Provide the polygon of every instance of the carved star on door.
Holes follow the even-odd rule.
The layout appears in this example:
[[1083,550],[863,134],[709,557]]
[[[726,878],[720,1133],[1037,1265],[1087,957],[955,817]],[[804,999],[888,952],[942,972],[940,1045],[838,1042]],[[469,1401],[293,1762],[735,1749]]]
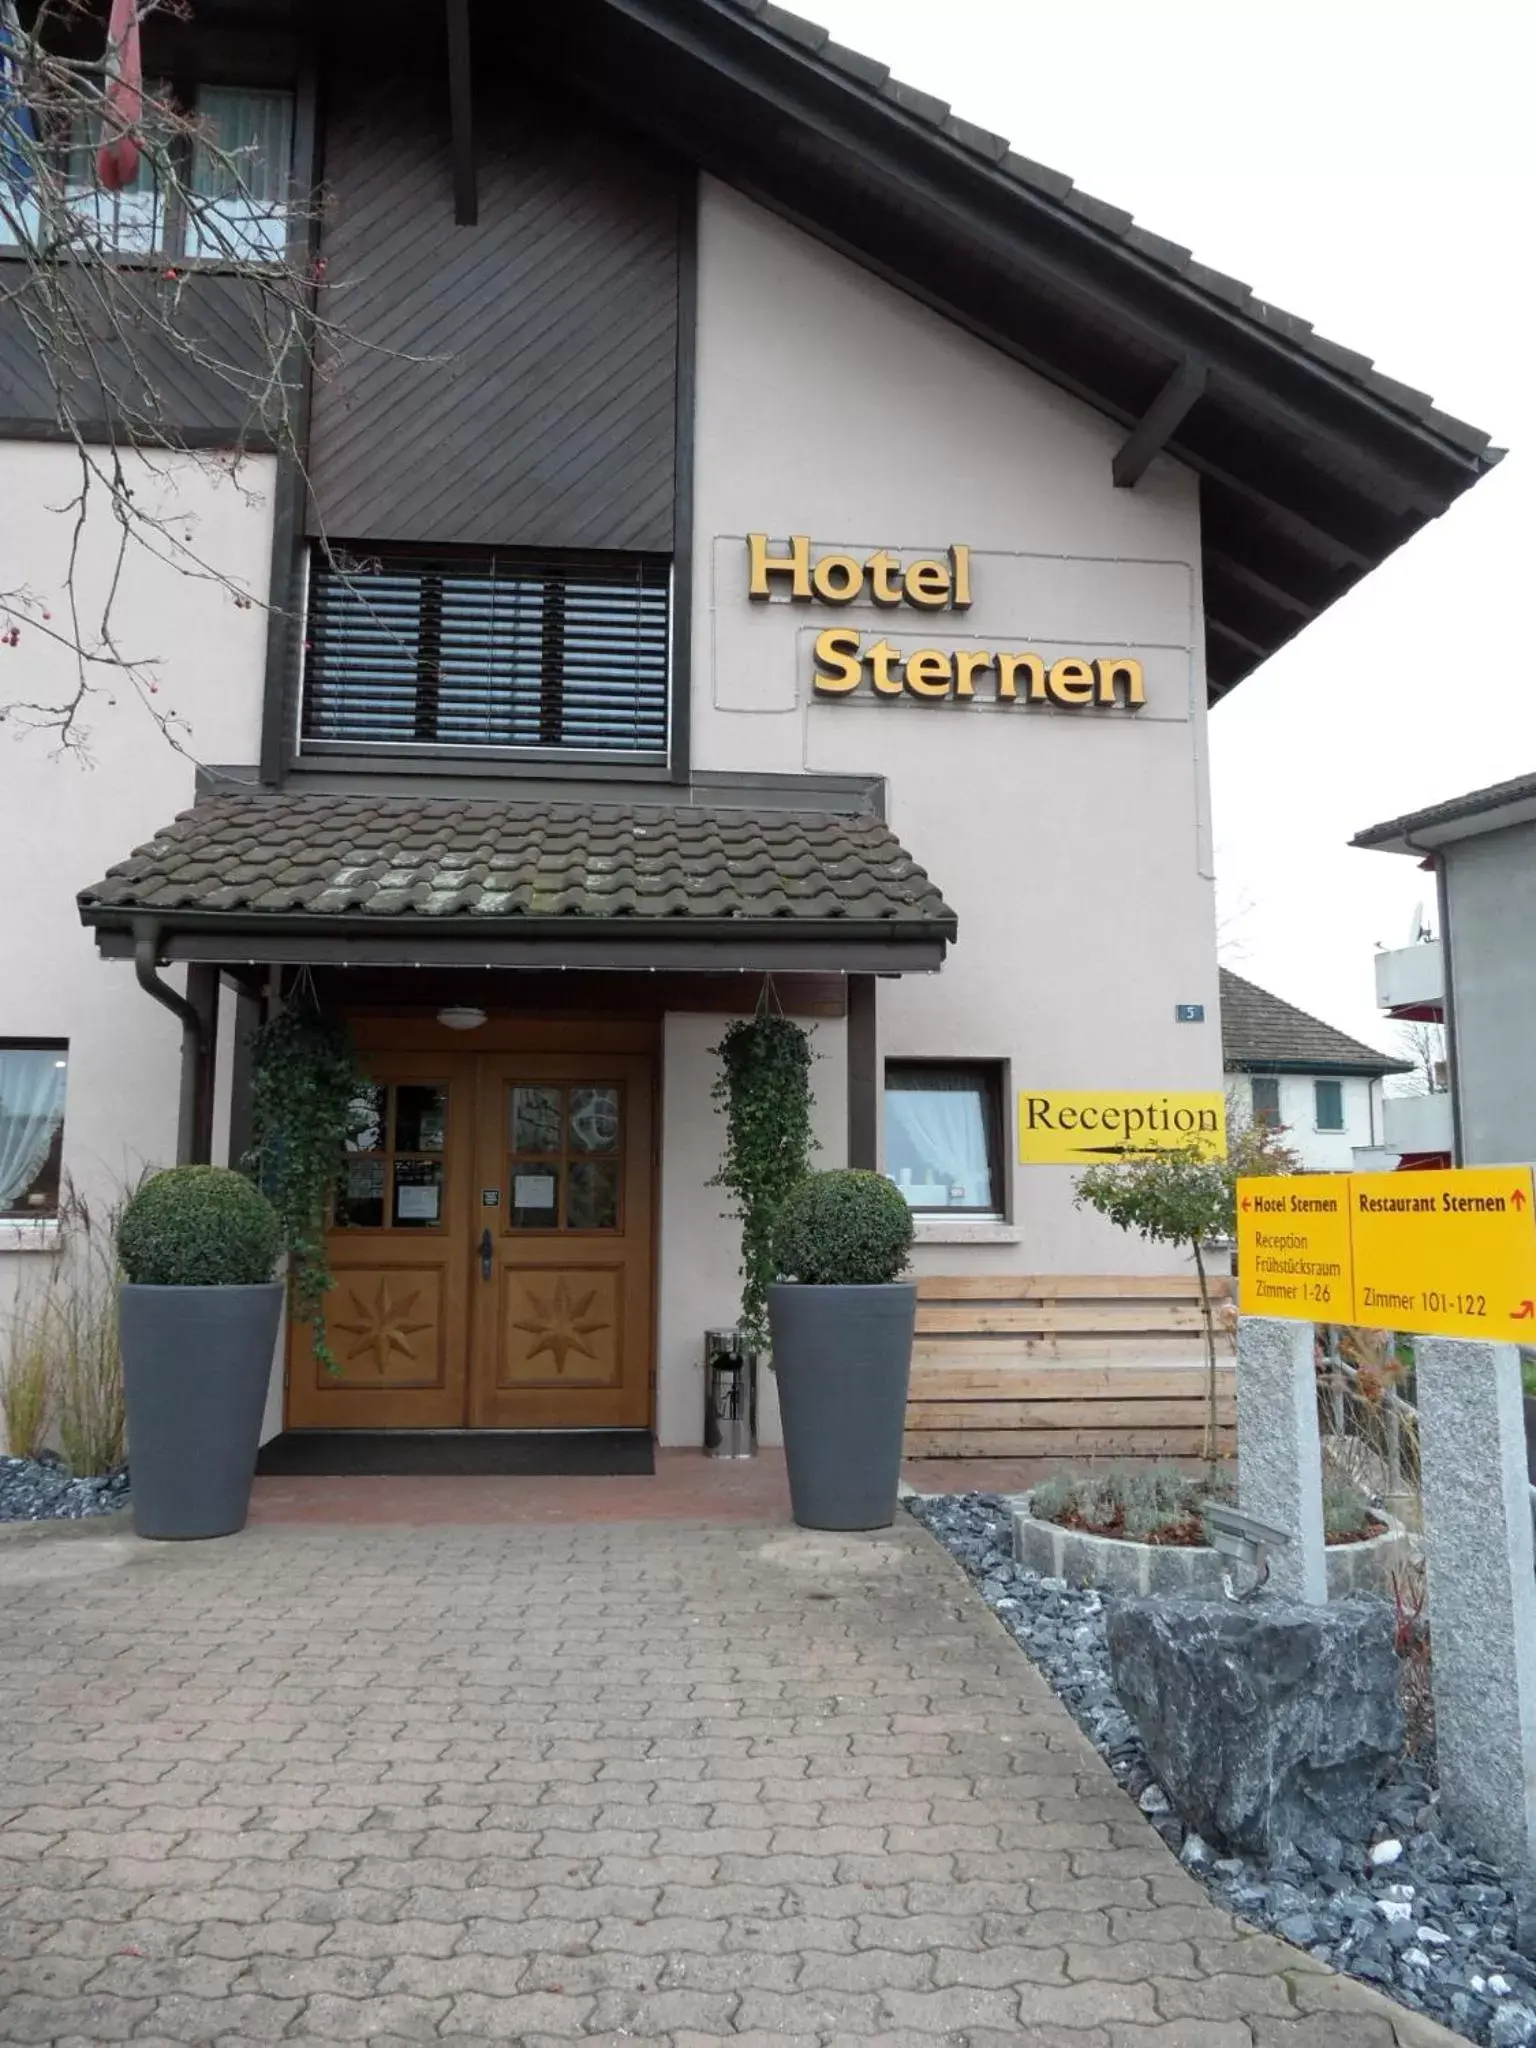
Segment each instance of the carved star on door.
[[382,1379],[393,1357],[413,1364],[417,1352],[413,1339],[434,1326],[430,1321],[409,1320],[422,1294],[418,1286],[396,1300],[388,1277],[379,1280],[370,1303],[354,1283],[349,1289],[352,1319],[329,1318],[331,1328],[352,1338],[345,1362],[352,1365],[371,1352],[374,1372]]
[[530,1360],[546,1353],[550,1356],[558,1373],[572,1354],[595,1360],[597,1353],[587,1340],[610,1327],[610,1317],[589,1314],[597,1291],[594,1287],[579,1294],[568,1288],[566,1277],[561,1275],[548,1294],[542,1294],[530,1284],[527,1290],[529,1313],[511,1326],[534,1337],[527,1354]]

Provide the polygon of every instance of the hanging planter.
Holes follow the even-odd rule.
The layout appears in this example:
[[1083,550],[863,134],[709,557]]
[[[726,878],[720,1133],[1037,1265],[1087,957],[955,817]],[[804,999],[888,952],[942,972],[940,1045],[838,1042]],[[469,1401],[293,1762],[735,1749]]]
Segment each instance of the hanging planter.
[[327,1246],[331,1204],[344,1167],[349,1142],[361,1126],[360,1101],[371,1087],[345,1026],[322,1015],[311,990],[306,989],[253,1034],[253,1145],[246,1162],[277,1211],[290,1264],[290,1301],[293,1315],[312,1326],[314,1355],[329,1373],[339,1369],[326,1341],[324,1303],[332,1282]]
[[743,1283],[739,1327],[743,1351],[763,1350],[767,1341],[767,1287],[775,1279],[772,1234],[779,1210],[789,1190],[807,1175],[816,1141],[811,1133],[810,1042],[804,1029],[777,1011],[764,1009],[750,1019],[732,1021],[714,1052],[722,1063],[712,1093],[726,1117],[726,1143],[721,1165],[709,1184],[725,1188],[735,1203],[731,1213],[741,1222],[741,1273]]

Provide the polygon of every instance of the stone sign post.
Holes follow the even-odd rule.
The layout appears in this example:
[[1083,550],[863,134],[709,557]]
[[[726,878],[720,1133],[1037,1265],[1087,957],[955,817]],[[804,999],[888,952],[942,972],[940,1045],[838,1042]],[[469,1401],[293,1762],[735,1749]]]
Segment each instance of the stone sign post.
[[1511,1873],[1536,1869],[1536,1583],[1519,1358],[1515,1345],[1421,1337],[1415,1340],[1424,1529],[1438,1763],[1443,1811],[1492,1863]]
[[1245,1315],[1238,1319],[1237,1360],[1238,1468],[1239,1504],[1243,1511],[1286,1532],[1288,1542],[1270,1554],[1269,1589],[1304,1603],[1327,1604],[1327,1585],[1313,1324]]

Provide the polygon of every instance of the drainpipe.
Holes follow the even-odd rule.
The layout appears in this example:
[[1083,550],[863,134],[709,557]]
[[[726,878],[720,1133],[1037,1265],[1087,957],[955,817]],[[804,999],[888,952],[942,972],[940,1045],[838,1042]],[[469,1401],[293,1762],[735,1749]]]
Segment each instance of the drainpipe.
[[1440,850],[1416,845],[1405,833],[1403,842],[1412,852],[1430,860],[1436,880],[1437,910],[1444,982],[1443,1015],[1452,1127],[1452,1164],[1459,1167],[1465,1160],[1462,1103],[1455,1023],[1452,946],[1449,912],[1446,863]]
[[177,1135],[177,1164],[189,1164],[193,1158],[197,1117],[199,1078],[203,1047],[202,1022],[194,1005],[157,975],[160,929],[153,920],[136,920],[133,925],[135,974],[142,989],[179,1019],[182,1025],[181,1069]]

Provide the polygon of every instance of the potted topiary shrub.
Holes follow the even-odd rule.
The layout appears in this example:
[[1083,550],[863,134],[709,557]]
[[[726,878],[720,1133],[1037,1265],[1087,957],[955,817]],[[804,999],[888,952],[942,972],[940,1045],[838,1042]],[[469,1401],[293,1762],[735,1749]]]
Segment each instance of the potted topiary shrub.
[[840,1169],[811,1174],[791,1189],[780,1207],[772,1241],[778,1281],[767,1289],[774,1369],[778,1384],[793,1515],[801,1527],[842,1531],[890,1526],[896,1508],[916,1309],[916,1284],[902,1281],[913,1236],[912,1211],[894,1184],[876,1172]]
[[154,1539],[208,1538],[237,1532],[245,1522],[283,1297],[283,1285],[272,1278],[280,1247],[280,1224],[271,1203],[236,1171],[210,1166],[181,1166],[147,1179],[126,1207],[119,1229],[120,1321],[133,1518],[137,1534]]

